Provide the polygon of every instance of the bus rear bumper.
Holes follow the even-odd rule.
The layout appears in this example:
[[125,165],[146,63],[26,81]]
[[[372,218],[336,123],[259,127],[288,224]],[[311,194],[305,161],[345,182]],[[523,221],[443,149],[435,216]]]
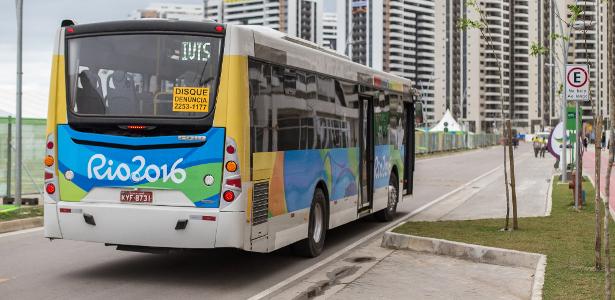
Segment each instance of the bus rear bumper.
[[178,207],[126,204],[58,202],[57,207],[59,226],[64,239],[96,242],[117,245],[125,245],[151,247],[186,248],[205,248],[224,247],[243,248],[243,237],[245,218],[245,212],[221,212],[217,209],[206,209],[190,207]]

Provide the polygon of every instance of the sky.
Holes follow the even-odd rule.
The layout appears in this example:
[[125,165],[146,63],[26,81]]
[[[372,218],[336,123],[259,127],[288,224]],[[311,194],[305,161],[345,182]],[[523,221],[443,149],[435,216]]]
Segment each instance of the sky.
[[[130,13],[137,9],[145,8],[151,3],[159,2],[168,3],[201,4],[203,0],[54,0],[24,0],[23,31],[23,117],[46,117],[52,52],[54,44],[54,39],[56,31],[62,19],[71,19],[79,23],[86,23],[126,19]],[[0,109],[11,113],[15,113],[16,83],[16,25],[15,0],[0,0]],[[335,1],[331,0],[324,0],[326,11],[333,11]]]

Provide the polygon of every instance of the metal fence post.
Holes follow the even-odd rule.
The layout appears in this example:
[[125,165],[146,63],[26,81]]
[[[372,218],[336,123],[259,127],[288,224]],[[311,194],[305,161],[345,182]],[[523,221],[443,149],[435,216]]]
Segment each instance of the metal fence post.
[[7,188],[6,189],[6,198],[10,199],[11,197],[11,187],[12,165],[12,146],[11,148],[12,140],[12,129],[11,118],[9,115],[7,125],[7,152],[6,175],[6,179],[7,183],[6,184]]

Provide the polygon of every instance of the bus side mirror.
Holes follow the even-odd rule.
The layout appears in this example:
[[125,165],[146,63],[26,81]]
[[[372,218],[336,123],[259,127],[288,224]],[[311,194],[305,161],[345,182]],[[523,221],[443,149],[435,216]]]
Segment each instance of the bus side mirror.
[[75,25],[75,22],[73,20],[67,19],[65,19],[61,21],[61,27],[66,27]]

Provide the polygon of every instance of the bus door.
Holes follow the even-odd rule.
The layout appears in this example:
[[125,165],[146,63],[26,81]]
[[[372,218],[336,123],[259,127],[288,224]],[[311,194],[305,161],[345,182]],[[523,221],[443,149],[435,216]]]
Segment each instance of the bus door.
[[413,177],[415,166],[415,114],[414,112],[415,108],[413,102],[404,102],[404,127],[403,143],[404,147],[404,160],[403,189],[404,195],[411,194],[413,193]]
[[373,200],[373,182],[374,160],[374,143],[373,139],[374,135],[374,119],[373,96],[361,95],[360,94],[359,99],[360,112],[359,116],[361,125],[359,130],[360,161],[360,198],[358,210],[362,210],[371,207]]

